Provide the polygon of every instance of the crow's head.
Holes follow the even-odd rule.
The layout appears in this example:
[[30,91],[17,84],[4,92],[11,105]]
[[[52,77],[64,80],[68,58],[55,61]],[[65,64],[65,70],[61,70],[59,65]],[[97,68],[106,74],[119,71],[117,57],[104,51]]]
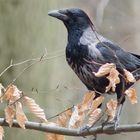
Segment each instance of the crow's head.
[[53,17],[57,18],[62,21],[63,21],[68,30],[71,29],[79,28],[84,29],[90,26],[92,26],[92,23],[90,19],[86,13],[82,10],[78,8],[71,8],[69,9],[55,10],[48,13],[48,15],[52,16]]

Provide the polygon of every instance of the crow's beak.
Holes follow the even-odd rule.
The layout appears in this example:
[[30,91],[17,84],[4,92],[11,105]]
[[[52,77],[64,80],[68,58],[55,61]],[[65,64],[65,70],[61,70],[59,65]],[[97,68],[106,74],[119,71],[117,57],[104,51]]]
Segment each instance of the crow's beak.
[[48,15],[59,19],[63,21],[65,21],[69,19],[69,18],[66,14],[66,10],[52,10],[54,11],[50,11],[48,14]]

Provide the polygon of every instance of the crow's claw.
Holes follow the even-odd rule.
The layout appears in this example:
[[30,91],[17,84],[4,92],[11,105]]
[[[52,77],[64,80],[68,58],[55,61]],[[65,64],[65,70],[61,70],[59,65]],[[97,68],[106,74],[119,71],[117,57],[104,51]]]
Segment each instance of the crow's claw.
[[119,120],[116,116],[112,121],[106,121],[102,123],[102,127],[104,130],[104,127],[108,127],[112,129],[112,127],[115,131],[116,130],[119,124]]
[[79,134],[83,134],[90,131],[88,130],[92,127],[85,125],[87,126],[85,126],[81,128],[80,127]]

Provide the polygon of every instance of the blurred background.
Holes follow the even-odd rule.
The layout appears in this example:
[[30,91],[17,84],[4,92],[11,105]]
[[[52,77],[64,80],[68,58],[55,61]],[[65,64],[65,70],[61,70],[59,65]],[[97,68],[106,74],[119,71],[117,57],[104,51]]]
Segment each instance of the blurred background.
[[[18,87],[21,90],[30,97],[34,98],[39,105],[44,109],[48,118],[79,102],[84,94],[87,90],[67,64],[65,58],[65,49],[67,38],[67,33],[63,23],[47,15],[48,11],[56,9],[72,7],[78,7],[84,9],[92,19],[98,31],[99,32],[108,38],[114,41],[127,50],[135,53],[140,54],[139,42],[140,38],[140,0],[89,0],[18,0],[0,0],[0,73],[9,65],[11,60],[15,63],[34,58],[40,57],[44,54],[46,48],[49,60],[47,60],[40,62],[28,69],[17,79],[15,83]],[[46,140],[46,134],[41,132],[35,131],[12,128],[5,128],[5,135],[4,140],[28,140],[32,139],[37,140]],[[130,124],[140,122],[140,102],[135,105],[131,105],[127,99],[121,117],[121,124]],[[29,65],[27,62],[26,64],[17,66],[10,69],[0,77],[0,82],[6,87],[23,69]],[[126,140],[139,140],[140,133],[129,133],[113,135],[114,136],[102,135],[98,136],[98,139],[103,140],[112,140],[110,139],[119,140],[121,139]],[[29,120],[37,121],[26,108],[25,111],[28,116]],[[136,83],[135,87],[139,97],[140,83]],[[84,138],[66,137],[67,140],[80,140]],[[0,110],[0,117],[4,116],[3,110],[4,106],[1,105]],[[89,140],[93,137],[88,137]]]

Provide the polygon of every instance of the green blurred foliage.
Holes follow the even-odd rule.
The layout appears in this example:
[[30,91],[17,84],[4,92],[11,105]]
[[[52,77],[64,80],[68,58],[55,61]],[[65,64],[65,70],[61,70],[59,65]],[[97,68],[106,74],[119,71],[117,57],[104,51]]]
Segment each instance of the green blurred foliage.
[[[1,72],[9,65],[11,60],[15,63],[42,56],[46,48],[48,57],[59,56],[52,59],[41,62],[33,66],[22,74],[16,81],[15,84],[27,95],[35,99],[38,104],[45,110],[47,117],[52,116],[61,111],[79,102],[86,89],[74,73],[68,66],[65,60],[65,49],[67,38],[67,33],[65,28],[61,22],[47,15],[48,11],[55,9],[70,7],[79,7],[87,11],[93,20],[97,30],[105,36],[117,42],[121,46],[129,51],[140,52],[139,46],[140,30],[139,24],[140,16],[139,0],[132,1],[132,0],[94,0],[44,0],[0,0],[0,71]],[[25,140],[32,139],[36,140],[41,139],[46,139],[46,134],[41,132],[11,128],[5,128],[5,140]],[[135,105],[135,108],[127,102],[122,115],[121,123],[134,123],[138,122],[140,117],[139,104]],[[2,74],[1,81],[5,87],[29,64],[24,64],[12,68],[3,75]],[[128,139],[138,140],[139,133],[134,134],[108,136],[100,135],[99,140],[112,139],[116,140],[121,139]],[[38,121],[31,116],[29,111],[25,107],[25,111],[30,119],[30,120]],[[67,137],[68,140],[79,139],[83,139],[81,138]],[[3,106],[1,106],[0,114],[3,116]],[[136,86],[138,92],[138,86]]]

